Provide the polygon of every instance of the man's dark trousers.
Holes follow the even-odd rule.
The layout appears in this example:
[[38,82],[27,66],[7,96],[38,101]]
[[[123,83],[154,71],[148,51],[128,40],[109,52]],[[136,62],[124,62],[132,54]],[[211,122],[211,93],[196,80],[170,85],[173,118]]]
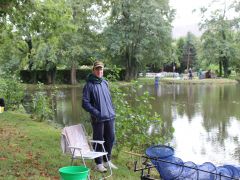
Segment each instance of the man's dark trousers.
[[[107,153],[108,151],[108,155],[107,156],[109,161],[111,159],[111,155],[112,149],[114,143],[115,137],[115,123],[114,119],[110,120],[101,122],[92,122],[93,136],[93,140],[96,140],[105,141],[104,146]],[[97,144],[96,151],[100,151],[99,152],[103,151],[102,148],[103,147],[99,144]],[[95,159],[96,164],[100,164],[102,163],[102,159],[101,157]],[[105,162],[107,161],[105,156],[104,155],[103,159]],[[95,144],[94,143],[93,148],[95,148]]]

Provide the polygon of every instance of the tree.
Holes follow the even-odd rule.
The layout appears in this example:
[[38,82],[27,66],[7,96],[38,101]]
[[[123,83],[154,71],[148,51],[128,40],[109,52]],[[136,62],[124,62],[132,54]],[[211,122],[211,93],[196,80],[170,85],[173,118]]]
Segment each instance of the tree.
[[32,64],[27,67],[31,70],[40,69],[46,70],[47,74],[48,85],[54,83],[57,66],[59,62],[58,53],[59,55],[59,42],[61,38],[62,33],[71,29],[71,25],[69,24],[71,11],[64,0],[59,1],[49,0],[44,2],[38,1],[35,2],[36,11],[35,9],[36,18],[31,22],[34,28],[32,39],[34,41],[33,48],[31,52],[31,58],[26,60]]
[[30,1],[22,0],[4,0],[0,2],[0,49],[1,53],[0,54],[0,58],[1,68],[3,72],[8,73],[10,74],[15,73],[20,70],[19,69],[20,59],[23,59],[25,56],[23,50],[23,44],[19,41],[19,37],[17,32],[16,31],[17,27],[16,26],[13,22],[14,13],[17,11],[17,12],[21,12],[21,16],[24,16],[29,12],[27,11],[22,10],[26,8],[32,9],[32,4]]
[[233,56],[231,58],[231,64],[236,73],[240,73],[240,50],[239,52],[240,46],[240,33],[239,31],[235,33],[234,34],[234,43],[232,44],[233,48],[233,54],[232,52]]
[[25,0],[1,0],[0,3],[0,14],[1,20],[0,18],[0,23],[1,23],[5,22],[2,20],[6,20],[8,15],[12,15],[11,14],[14,9],[20,10],[19,9],[23,8],[21,7],[27,4],[31,4],[31,1]]
[[[232,4],[228,6],[226,1],[221,1],[217,9],[211,9],[217,6],[214,4],[218,2],[213,2],[209,8],[201,8],[202,18],[200,25],[201,29],[205,31],[201,37],[202,41],[202,46],[205,59],[207,59],[209,63],[218,63],[219,67],[219,76],[222,76],[222,69],[224,73],[224,77],[228,77],[230,73],[229,68],[231,62],[230,62],[233,58],[233,52],[234,48],[233,44],[233,30],[234,24],[233,22],[237,19],[234,19],[227,14],[228,12],[232,12],[235,6],[236,5]],[[210,11],[210,17],[206,16]]]
[[[182,37],[178,39],[176,43],[176,54],[178,62],[180,63],[183,61],[184,47],[184,43],[185,45],[184,37],[183,39]],[[180,67],[179,69],[180,73],[184,72],[185,68],[181,66]]]
[[194,41],[195,37],[192,33],[188,32],[187,35],[185,44],[183,48],[184,48],[183,51],[183,60],[181,62],[181,69],[187,69],[188,72],[189,68],[193,67],[195,65],[196,57],[197,52],[196,54],[195,42]]
[[54,74],[58,61],[57,57],[59,40],[61,33],[69,29],[70,13],[69,9],[66,5],[66,3],[64,0],[58,1],[54,0],[50,0],[44,1],[39,0],[35,1],[31,1],[31,3],[19,3],[17,7],[12,9],[11,13],[8,14],[8,23],[5,23],[11,28],[9,35],[14,37],[14,42],[13,46],[17,48],[23,56],[18,56],[19,62],[19,67],[23,69],[27,69],[33,72],[32,82],[36,82],[36,74],[34,73],[36,69],[44,69],[47,71],[48,83],[54,82]]
[[172,72],[176,73],[175,72],[177,71],[175,70],[179,68],[178,51],[177,53],[178,49],[177,51],[177,46],[176,42],[173,42],[172,44],[171,57],[172,63],[171,61],[172,67]]
[[186,69],[188,72],[188,69],[196,66],[197,56],[197,48],[196,50],[197,43],[197,39],[192,33],[188,32],[186,37],[182,37],[177,40],[177,42],[176,49],[177,47],[176,54],[177,58],[180,65],[179,70],[180,73],[184,72]]
[[74,28],[72,31],[67,31],[63,34],[61,42],[61,49],[60,56],[64,61],[61,62],[71,69],[71,84],[76,84],[76,70],[79,65],[90,65],[95,59],[102,58],[101,53],[100,43],[101,39],[100,32],[97,31],[101,28],[101,23],[98,21],[104,11],[105,7],[104,3],[101,3],[101,1],[95,0],[87,0],[81,1],[81,3],[77,0],[72,0],[68,2],[72,12],[71,19],[71,23]]
[[149,64],[161,64],[170,59],[171,45],[171,24],[174,12],[169,8],[168,1],[152,0],[148,1],[140,0],[135,1],[123,0],[110,1],[112,6],[111,16],[109,17],[108,26],[105,28],[104,33],[107,47],[106,48],[109,57],[114,63],[126,68],[126,73],[125,80],[129,81],[136,78],[139,70]]

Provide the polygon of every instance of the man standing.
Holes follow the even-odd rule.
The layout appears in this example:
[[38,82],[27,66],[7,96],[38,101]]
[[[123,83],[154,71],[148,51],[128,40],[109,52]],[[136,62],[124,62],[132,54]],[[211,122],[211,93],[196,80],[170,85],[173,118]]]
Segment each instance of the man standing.
[[[114,141],[115,137],[115,113],[112,102],[111,95],[109,90],[107,81],[103,77],[104,65],[101,61],[97,61],[93,63],[92,73],[88,77],[87,82],[83,89],[82,106],[86,111],[90,113],[91,117],[91,121],[93,132],[93,140],[105,141],[104,146],[108,154],[108,158],[109,162],[107,163],[106,157],[103,158],[104,163],[102,162],[102,158],[95,158],[96,166],[96,170],[100,172],[107,172],[106,166],[107,168],[108,164],[114,169],[118,169],[115,165],[111,163],[111,154]],[[102,147],[99,145],[97,145],[97,151],[102,151]]]
[[191,81],[193,77],[192,70],[193,69],[189,68],[189,78]]

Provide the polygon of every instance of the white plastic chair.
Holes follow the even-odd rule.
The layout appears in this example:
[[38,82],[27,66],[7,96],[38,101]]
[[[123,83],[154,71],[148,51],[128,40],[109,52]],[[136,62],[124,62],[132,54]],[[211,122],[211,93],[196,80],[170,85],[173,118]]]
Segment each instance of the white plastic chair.
[[[108,163],[107,151],[106,153],[104,146],[104,141],[102,141],[88,140],[86,131],[83,125],[79,124],[77,125],[70,126],[63,128],[62,133],[61,142],[61,146],[64,153],[70,153],[71,155],[71,166],[73,163],[74,159],[81,159],[85,167],[86,167],[85,159],[90,159],[92,160],[96,158],[105,156]],[[102,146],[103,152],[97,152],[93,149],[92,144],[92,143],[99,144]],[[107,176],[102,178],[105,179],[109,177],[112,176],[112,170],[110,165],[108,164],[109,169],[111,173]],[[90,180],[90,176],[89,174],[89,178]]]

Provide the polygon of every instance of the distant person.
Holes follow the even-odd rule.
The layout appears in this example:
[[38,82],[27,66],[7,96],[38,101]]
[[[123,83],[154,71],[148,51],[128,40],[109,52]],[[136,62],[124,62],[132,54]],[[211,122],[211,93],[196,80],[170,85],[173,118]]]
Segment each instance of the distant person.
[[155,79],[155,85],[158,85],[160,80],[160,74],[158,74],[160,73],[156,74]]
[[193,77],[192,70],[193,69],[189,68],[189,73],[188,71],[189,75],[189,79],[192,79]]
[[2,98],[0,98],[0,113],[4,112],[5,104],[4,99]]
[[199,79],[202,79],[202,71],[203,70],[199,69],[198,74]]
[[211,78],[211,70],[208,70],[205,75],[205,78]]
[[[115,137],[115,111],[112,102],[112,100],[107,81],[103,77],[104,65],[101,61],[97,61],[93,64],[92,73],[88,77],[87,82],[84,87],[83,90],[82,102],[82,106],[86,111],[90,113],[91,117],[91,123],[93,131],[93,140],[105,141],[104,145],[105,149],[108,153],[107,157],[108,159],[104,156],[103,158],[96,158],[95,160],[96,166],[96,170],[100,172],[105,172],[107,171],[106,167],[110,166],[114,169],[118,168],[110,161],[111,159],[112,148],[114,143]],[[102,145],[97,145],[96,151],[102,151]],[[107,159],[109,161],[107,164]]]
[[1,107],[5,107],[5,103],[3,98],[0,98],[0,105]]

